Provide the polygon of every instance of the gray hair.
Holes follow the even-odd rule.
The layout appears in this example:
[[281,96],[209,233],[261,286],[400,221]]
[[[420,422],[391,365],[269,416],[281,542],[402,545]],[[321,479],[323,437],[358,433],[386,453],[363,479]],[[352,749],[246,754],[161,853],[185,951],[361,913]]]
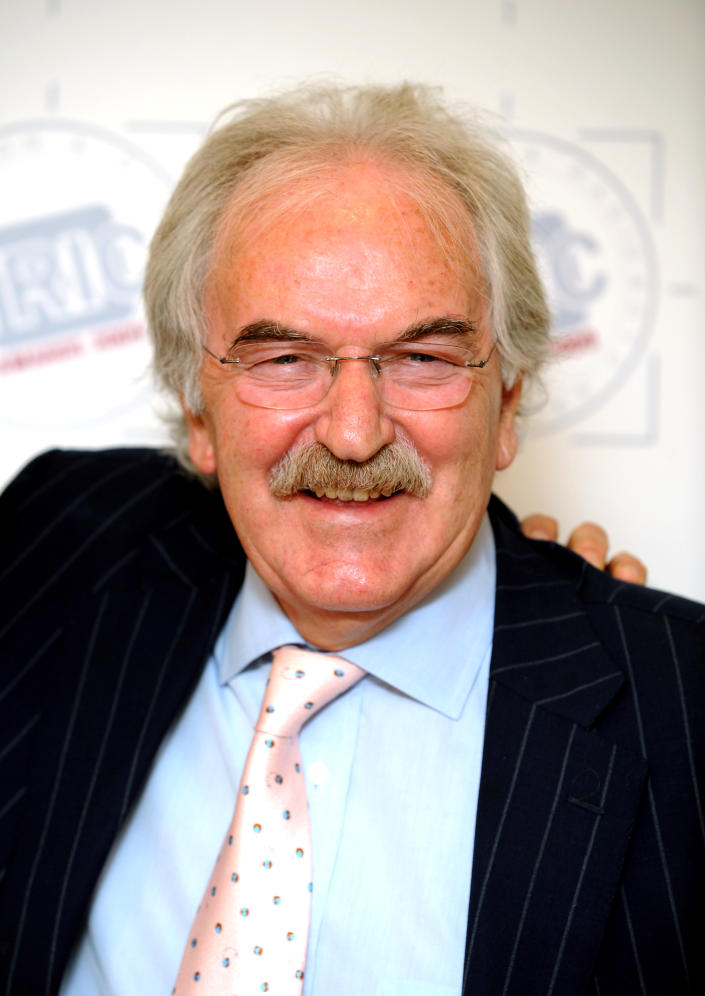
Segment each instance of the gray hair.
[[[509,387],[520,374],[528,386],[535,381],[548,352],[550,316],[530,242],[530,219],[521,179],[500,138],[475,116],[453,113],[442,104],[433,88],[406,83],[393,87],[306,86],[276,97],[238,102],[224,112],[200,149],[193,155],[171,197],[151,244],[144,286],[146,313],[154,347],[154,371],[158,384],[197,414],[202,410],[199,375],[206,318],[205,291],[225,215],[236,217],[240,230],[259,218],[258,208],[267,194],[311,175],[322,168],[368,154],[408,172],[411,191],[444,249],[472,251],[445,194],[452,191],[465,207],[477,245],[488,296],[488,316],[501,359],[503,380]],[[182,413],[170,419],[178,457],[189,469],[186,423]],[[414,177],[430,180],[434,195],[424,203],[430,187],[414,181]]]

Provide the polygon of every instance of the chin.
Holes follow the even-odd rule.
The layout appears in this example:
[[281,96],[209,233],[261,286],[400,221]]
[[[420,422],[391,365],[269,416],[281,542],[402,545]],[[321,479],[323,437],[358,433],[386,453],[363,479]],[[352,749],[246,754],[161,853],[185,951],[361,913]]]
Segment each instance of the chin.
[[332,614],[346,614],[382,612],[403,600],[409,590],[410,584],[390,584],[386,577],[383,582],[378,581],[374,583],[367,579],[358,577],[352,580],[349,574],[342,578],[332,579],[327,575],[324,583],[312,586],[309,590],[303,591],[299,588],[295,593],[295,599],[299,605],[313,608],[317,611],[328,612]]

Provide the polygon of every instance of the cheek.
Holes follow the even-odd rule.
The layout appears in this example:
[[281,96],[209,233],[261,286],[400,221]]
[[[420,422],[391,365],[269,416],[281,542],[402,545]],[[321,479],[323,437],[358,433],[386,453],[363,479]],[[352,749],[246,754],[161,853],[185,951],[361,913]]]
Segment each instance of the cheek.
[[304,434],[311,419],[300,412],[284,413],[253,407],[228,399],[227,403],[216,406],[212,419],[217,471],[222,487],[227,487],[227,483],[264,476],[265,480],[272,467]]
[[432,470],[435,484],[440,487],[451,489],[455,501],[462,504],[468,491],[473,490],[493,476],[497,441],[496,417],[493,411],[493,397],[484,394],[475,399],[476,404],[463,406],[459,409],[448,409],[434,413],[433,421],[419,418],[415,425],[408,424],[409,435]]

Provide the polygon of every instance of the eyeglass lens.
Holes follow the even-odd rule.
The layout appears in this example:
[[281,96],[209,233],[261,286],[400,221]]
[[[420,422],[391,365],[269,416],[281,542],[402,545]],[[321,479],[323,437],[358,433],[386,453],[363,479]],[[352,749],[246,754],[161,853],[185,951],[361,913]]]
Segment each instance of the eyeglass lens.
[[394,343],[379,347],[375,355],[331,357],[321,344],[287,342],[245,343],[225,360],[236,376],[236,389],[241,401],[260,407],[289,410],[313,406],[322,401],[344,366],[351,362],[367,362],[380,398],[387,404],[410,410],[431,410],[455,406],[467,398],[474,378],[487,360],[480,360],[464,345],[429,343]]

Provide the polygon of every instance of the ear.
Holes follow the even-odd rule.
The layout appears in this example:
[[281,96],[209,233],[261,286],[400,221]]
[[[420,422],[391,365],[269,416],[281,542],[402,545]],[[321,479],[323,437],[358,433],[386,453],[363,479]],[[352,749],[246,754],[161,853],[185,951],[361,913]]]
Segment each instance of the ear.
[[188,427],[188,450],[190,458],[195,467],[203,474],[209,476],[216,473],[216,459],[212,433],[205,414],[196,415],[185,406],[182,399],[181,403]]
[[511,464],[516,454],[518,443],[516,427],[516,416],[521,396],[522,386],[522,378],[518,378],[510,388],[502,387],[502,397],[499,422],[496,461],[496,470],[503,470]]

